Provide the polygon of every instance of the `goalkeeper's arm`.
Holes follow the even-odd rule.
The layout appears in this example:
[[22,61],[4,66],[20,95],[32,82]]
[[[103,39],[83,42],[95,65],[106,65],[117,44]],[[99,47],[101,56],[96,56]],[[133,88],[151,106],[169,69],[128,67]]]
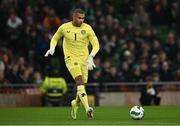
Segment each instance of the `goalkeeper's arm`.
[[62,27],[61,25],[54,35],[51,40],[50,44],[50,48],[46,53],[44,56],[47,57],[50,55],[53,55],[55,51],[55,48],[59,40],[62,36]]
[[88,58],[88,66],[87,66],[89,70],[94,70],[92,69],[96,67],[94,63],[93,59],[98,51],[99,51],[99,42],[93,30],[91,30],[91,36],[90,34],[89,39],[90,41],[92,46],[92,50]]

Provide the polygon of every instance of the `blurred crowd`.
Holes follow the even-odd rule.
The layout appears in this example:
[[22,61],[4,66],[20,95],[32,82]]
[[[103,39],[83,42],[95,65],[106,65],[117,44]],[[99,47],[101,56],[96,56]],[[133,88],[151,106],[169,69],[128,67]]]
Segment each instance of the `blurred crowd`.
[[71,10],[75,8],[81,8],[85,10],[86,14],[86,22],[91,25],[98,37],[101,48],[95,59],[96,69],[90,72],[89,82],[143,82],[147,76],[152,76],[155,81],[180,81],[180,0],[108,0],[0,0],[0,60],[0,83],[24,83],[42,83],[43,77],[54,69],[59,69],[61,76],[65,78],[69,82],[73,82],[64,64],[62,49],[61,43],[58,45],[54,56],[48,58],[44,58],[44,54],[48,50],[50,40],[55,32],[61,24],[70,20],[71,20]]

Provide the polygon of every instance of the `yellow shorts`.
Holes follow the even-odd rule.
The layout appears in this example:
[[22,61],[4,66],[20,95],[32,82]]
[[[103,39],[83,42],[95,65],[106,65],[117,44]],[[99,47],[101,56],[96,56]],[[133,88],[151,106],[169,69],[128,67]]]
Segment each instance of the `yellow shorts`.
[[65,59],[65,62],[66,66],[68,69],[73,78],[75,79],[77,76],[82,75],[84,85],[86,82],[87,84],[88,77],[88,73],[87,64],[82,62],[83,61],[79,61],[78,58],[71,58],[69,57]]

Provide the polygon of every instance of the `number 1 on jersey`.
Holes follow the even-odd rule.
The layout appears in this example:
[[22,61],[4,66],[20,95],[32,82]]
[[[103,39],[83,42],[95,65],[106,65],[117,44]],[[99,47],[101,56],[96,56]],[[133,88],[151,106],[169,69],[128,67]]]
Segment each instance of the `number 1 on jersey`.
[[75,32],[74,36],[75,34],[75,41],[77,38],[77,34]]

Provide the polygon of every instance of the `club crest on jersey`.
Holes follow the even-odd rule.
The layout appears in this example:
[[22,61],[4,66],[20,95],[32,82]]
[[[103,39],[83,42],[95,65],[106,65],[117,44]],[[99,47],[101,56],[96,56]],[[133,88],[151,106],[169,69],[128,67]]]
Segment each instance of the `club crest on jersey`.
[[81,34],[84,35],[86,34],[86,31],[85,30],[81,30]]

